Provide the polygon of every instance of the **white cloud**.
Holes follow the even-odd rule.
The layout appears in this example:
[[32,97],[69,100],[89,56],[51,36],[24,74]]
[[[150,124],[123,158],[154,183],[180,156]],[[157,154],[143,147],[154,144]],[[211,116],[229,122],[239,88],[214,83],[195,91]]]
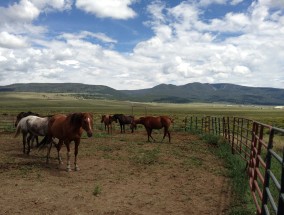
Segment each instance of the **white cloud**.
[[20,48],[27,47],[26,39],[20,36],[15,36],[17,35],[10,34],[7,32],[0,32],[0,47],[11,48]]
[[0,8],[0,23],[3,24],[7,22],[22,22],[20,23],[30,22],[38,17],[40,13],[40,10],[32,3],[28,0],[22,0],[18,3],[19,4],[15,3],[7,8]]
[[47,12],[57,10],[61,11],[66,10],[70,10],[72,8],[73,0],[39,0],[30,0],[38,9]]
[[207,6],[213,4],[226,4],[227,0],[199,0],[199,5],[203,6]]
[[237,5],[244,1],[245,0],[231,0],[230,4],[233,5]]
[[[6,25],[0,19],[0,84],[3,85],[12,83],[16,80],[20,82],[79,82],[89,84],[102,84],[118,89],[133,89],[151,87],[161,83],[184,84],[192,82],[227,83],[232,83],[250,86],[270,86],[283,88],[284,50],[284,18],[282,6],[275,1],[270,0],[255,1],[245,12],[229,12],[222,17],[203,21],[204,8],[200,7],[201,3],[208,6],[212,3],[225,4],[236,4],[242,2],[237,0],[229,1],[199,1],[200,4],[194,4],[189,1],[182,2],[171,9],[162,1],[155,1],[149,5],[148,10],[149,19],[146,24],[153,32],[153,36],[137,43],[132,52],[126,53],[120,53],[110,48],[105,48],[105,44],[119,44],[119,40],[111,37],[106,33],[92,32],[79,29],[75,32],[67,32],[52,38],[44,38],[48,30],[42,26],[36,26],[31,23],[42,11],[65,10],[70,9],[70,1],[52,1],[54,6],[44,1],[29,1],[25,0],[10,6],[9,13],[0,13],[1,18],[5,18]],[[107,17],[121,19],[132,18],[135,12],[127,14],[122,10],[131,11],[130,5],[136,1],[120,1],[116,4],[111,4],[116,9],[111,13],[99,9],[111,1],[76,1],[76,6],[99,17]],[[33,8],[38,13],[27,14],[23,13],[27,23],[12,16],[20,6]],[[115,16],[116,11],[123,13]]]
[[129,6],[135,2],[137,0],[105,0],[101,1],[85,0],[76,0],[76,7],[88,13],[91,13],[96,15],[97,17],[104,18],[123,19],[127,19],[135,17],[136,15],[135,11],[130,8]]

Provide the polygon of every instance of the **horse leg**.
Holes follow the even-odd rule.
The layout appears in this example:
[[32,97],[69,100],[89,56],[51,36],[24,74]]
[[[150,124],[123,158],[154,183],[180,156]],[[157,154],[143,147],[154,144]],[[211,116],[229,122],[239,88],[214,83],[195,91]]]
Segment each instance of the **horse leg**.
[[28,144],[27,148],[28,146],[27,153],[29,156],[30,150],[31,146],[30,148],[30,142],[33,137],[32,133],[31,135],[30,133],[29,136],[27,138],[27,146]]
[[169,140],[169,144],[171,141],[171,136],[169,131],[167,131]]
[[78,148],[80,143],[80,140],[76,140],[75,143],[75,153],[74,151],[75,159],[74,163],[75,167],[75,171],[79,171],[80,169],[77,163]]
[[64,143],[65,143],[67,150],[67,171],[70,172],[71,171],[70,158],[71,157],[70,152],[70,142],[68,141],[69,142],[65,141]]
[[50,145],[47,152],[46,159],[46,164],[50,163],[49,162],[50,157],[50,153],[52,146],[53,142],[54,143],[52,138],[48,138],[48,140],[46,141],[48,141]]
[[23,154],[25,154],[25,148],[26,144],[27,134],[25,133],[23,133],[23,140],[22,138],[23,142]]
[[35,137],[37,145],[36,144],[37,148],[39,145],[38,136]]
[[149,143],[150,141],[150,136],[154,142],[155,141],[153,137],[151,136],[152,130],[151,128],[147,128],[146,131],[147,129],[148,141]]
[[60,140],[59,141],[56,148],[57,148],[58,156],[59,165],[63,164],[62,159],[60,153],[61,148],[63,144],[63,142],[64,141]]
[[164,140],[166,135],[167,135],[168,132],[166,127],[164,127],[164,135],[162,141],[163,143],[163,139]]
[[150,130],[149,135],[152,139],[155,143],[156,142],[154,138],[153,138],[151,134],[152,134],[152,129],[148,129]]

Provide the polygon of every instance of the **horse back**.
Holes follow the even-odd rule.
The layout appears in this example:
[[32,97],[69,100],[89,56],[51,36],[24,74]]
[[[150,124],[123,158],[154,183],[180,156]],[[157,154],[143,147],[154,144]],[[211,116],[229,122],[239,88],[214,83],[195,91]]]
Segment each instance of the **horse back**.
[[48,124],[48,133],[53,137],[55,137],[59,139],[64,139],[64,126],[67,116],[62,114],[58,114],[51,117]]
[[170,126],[173,121],[170,117],[166,116],[160,116],[161,124],[162,122],[163,127],[168,127],[166,128],[170,127]]
[[152,116],[147,116],[149,117],[143,117],[141,120],[142,124],[147,127],[154,129],[160,129],[164,127],[169,128],[171,124],[171,119],[169,117],[165,116],[160,116],[156,117]]

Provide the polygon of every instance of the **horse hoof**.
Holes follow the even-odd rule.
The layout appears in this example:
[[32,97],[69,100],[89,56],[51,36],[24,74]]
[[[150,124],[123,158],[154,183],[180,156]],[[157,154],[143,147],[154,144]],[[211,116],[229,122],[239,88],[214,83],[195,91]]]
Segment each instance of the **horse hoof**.
[[75,171],[79,171],[81,169],[79,167],[75,167]]
[[67,168],[66,170],[67,172],[71,172],[72,171],[71,168]]

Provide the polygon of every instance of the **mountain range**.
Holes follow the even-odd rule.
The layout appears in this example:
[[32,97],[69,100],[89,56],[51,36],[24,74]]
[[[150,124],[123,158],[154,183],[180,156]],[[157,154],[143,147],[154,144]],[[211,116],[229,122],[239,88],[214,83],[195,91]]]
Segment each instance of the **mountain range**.
[[223,83],[216,84],[200,83],[194,82],[196,83],[190,83],[178,86],[170,84],[161,84],[151,88],[136,90],[118,90],[102,85],[89,85],[77,83],[37,83],[17,84],[13,84],[5,86],[0,86],[0,92],[25,92],[58,93],[70,93],[77,94],[85,98],[109,99],[122,100],[126,100],[138,102],[154,102],[177,103],[190,103],[194,102],[217,103],[245,104],[260,105],[284,105],[284,89],[275,88],[253,87],[249,87],[238,85]]

